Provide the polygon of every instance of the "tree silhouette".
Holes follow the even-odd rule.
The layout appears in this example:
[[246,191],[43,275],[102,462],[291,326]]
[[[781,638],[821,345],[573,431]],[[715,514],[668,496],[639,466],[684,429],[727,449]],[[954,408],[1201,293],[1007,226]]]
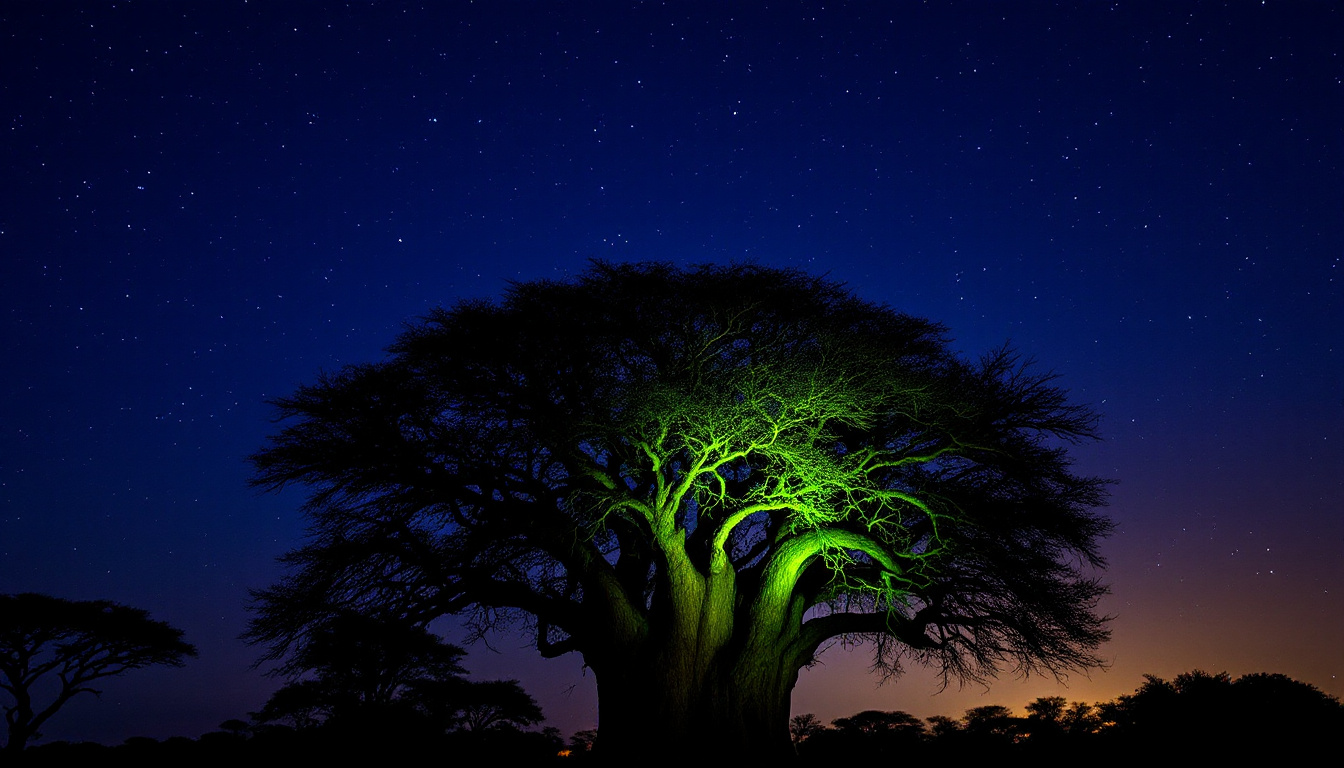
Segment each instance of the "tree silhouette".
[[813,754],[833,754],[849,760],[911,758],[920,748],[926,733],[923,721],[904,711],[865,710],[850,716],[832,720],[835,731],[829,732],[825,750],[813,750]]
[[515,680],[468,681],[459,660],[466,652],[419,626],[394,619],[388,620],[347,610],[336,613],[280,671],[301,676],[278,690],[255,716],[259,722],[283,722],[300,729],[324,727],[348,740],[360,741],[361,732],[382,740],[395,733],[403,738],[423,737],[455,730],[478,731],[532,726],[544,720],[540,707]]
[[1025,706],[1029,720],[1040,723],[1062,726],[1068,707],[1067,698],[1060,696],[1052,696],[1050,697],[1039,697]]
[[571,737],[569,742],[571,750],[580,754],[584,754],[592,752],[597,738],[597,731],[593,729],[586,729],[575,732]]
[[[28,741],[39,736],[38,729],[72,698],[82,693],[100,693],[91,685],[97,680],[120,675],[127,671],[154,665],[181,666],[185,658],[197,655],[194,646],[182,640],[182,632],[163,622],[150,619],[146,611],[107,601],[71,601],[41,594],[0,595],[0,687],[14,702],[3,706],[8,734],[5,750],[10,753],[22,752]],[[52,694],[45,706],[35,700],[44,692]]]
[[418,626],[395,620],[385,620],[351,611],[342,611],[323,626],[321,630],[292,662],[295,667],[314,674],[315,678],[347,700],[351,708],[389,706],[410,687],[421,682],[456,678],[466,672],[459,662],[465,651]]
[[958,720],[945,715],[936,715],[926,718],[931,735],[936,739],[942,741],[953,741],[958,738],[962,731],[962,723]]
[[412,687],[408,700],[434,724],[439,732],[455,730],[478,732],[495,729],[521,729],[541,723],[545,719],[539,705],[521,686],[517,680],[474,681],[456,678],[424,681]]
[[260,710],[250,714],[257,723],[270,727],[280,724],[300,730],[312,729],[324,724],[341,710],[340,703],[345,697],[333,694],[328,686],[317,680],[308,679],[291,681],[273,693]]
[[465,651],[420,627],[403,621],[382,619],[345,609],[332,615],[313,635],[303,649],[278,670],[295,678],[274,693],[254,718],[263,723],[286,723],[302,730],[323,726],[346,742],[363,744],[394,735],[405,738],[412,734],[423,735],[429,730],[422,714],[406,695],[415,686],[437,681],[455,682],[464,671],[459,662]]
[[866,710],[848,717],[844,717],[833,720],[832,725],[841,731],[851,731],[868,734],[887,734],[898,733],[918,738],[924,734],[924,722],[906,712],[898,710],[892,711]]
[[501,302],[473,301],[435,312],[405,330],[382,363],[347,367],[277,402],[288,423],[254,459],[256,485],[271,489],[306,483],[312,541],[284,558],[292,572],[283,582],[260,592],[250,636],[278,659],[304,648],[332,605],[373,606],[421,624],[459,612],[481,633],[519,616],[527,620],[543,656],[579,651],[597,678],[603,751],[630,755],[656,744],[690,752],[707,739],[731,753],[789,754],[788,701],[799,672],[832,637],[870,640],[879,667],[892,674],[910,659],[963,679],[984,679],[1003,668],[1059,673],[1095,664],[1094,649],[1107,635],[1094,607],[1104,589],[1087,571],[1102,564],[1095,545],[1110,525],[1092,510],[1104,500],[1104,483],[1072,473],[1065,446],[1092,436],[1096,417],[1005,348],[969,363],[951,352],[942,326],[855,298],[839,285],[794,271],[751,266],[676,268],[667,264],[595,265],[577,279],[514,284]]
[[1040,697],[1027,704],[1025,708],[1028,713],[1022,724],[1033,743],[1051,742],[1058,741],[1067,731],[1065,720],[1068,713],[1068,703],[1066,698],[1061,696]]
[[418,626],[397,620],[385,620],[347,610],[338,612],[313,633],[311,641],[279,671],[308,677],[295,679],[276,692],[255,717],[262,722],[286,722],[300,729],[324,725],[338,725],[349,733],[397,724],[403,729],[416,714],[406,695],[414,686],[439,681],[456,682],[464,671],[459,662],[465,651]]
[[246,721],[234,718],[230,718],[219,724],[219,730],[239,740],[246,740],[251,734],[251,725]]
[[1062,723],[1068,734],[1073,737],[1081,737],[1093,735],[1099,731],[1103,726],[1098,709],[1095,705],[1084,702],[1072,702],[1066,710],[1062,719]]
[[795,746],[799,745],[826,728],[812,712],[793,716],[790,720],[789,729],[792,740]]
[[1313,756],[1321,749],[1333,746],[1344,726],[1344,706],[1336,699],[1308,684],[1275,674],[1250,674],[1234,680],[1226,673],[1211,674],[1197,669],[1168,680],[1145,674],[1145,681],[1136,691],[1101,706],[1102,718],[1114,724],[1105,731],[1113,742],[1142,751],[1157,745],[1195,755],[1244,755],[1257,751],[1282,758],[1294,755]]
[[1020,721],[1012,715],[1012,711],[1008,708],[1000,705],[985,705],[966,710],[962,718],[962,731],[968,738],[986,746],[1011,744],[1020,731]]
[[1038,697],[1026,705],[1026,716],[1018,721],[1019,733],[1017,740],[1038,759],[1061,756],[1068,752],[1080,753],[1085,750],[1085,742],[1093,737],[1102,725],[1093,705],[1082,702],[1068,702],[1064,696]]
[[524,691],[517,680],[495,680],[491,681],[467,681],[468,685],[460,695],[460,722],[463,729],[474,732],[503,727],[521,728],[541,723],[544,719],[541,709],[534,699]]

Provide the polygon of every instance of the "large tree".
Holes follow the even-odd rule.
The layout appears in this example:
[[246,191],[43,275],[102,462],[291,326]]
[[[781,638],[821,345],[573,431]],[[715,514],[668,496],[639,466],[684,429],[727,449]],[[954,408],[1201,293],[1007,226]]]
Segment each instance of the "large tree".
[[302,648],[333,605],[370,606],[421,622],[461,613],[481,632],[522,617],[545,657],[578,651],[597,676],[601,751],[611,755],[648,748],[700,750],[706,739],[727,752],[787,753],[789,697],[800,670],[833,638],[870,641],[879,668],[894,673],[905,659],[933,665],[954,679],[982,679],[1004,669],[1061,673],[1095,664],[1094,649],[1108,636],[1098,615],[1097,542],[1110,525],[1093,510],[1105,501],[1104,483],[1072,472],[1066,446],[1094,436],[1096,417],[1006,347],[969,362],[952,352],[943,326],[858,299],[838,284],[796,271],[759,267],[597,263],[573,280],[515,283],[500,301],[465,301],[407,326],[381,363],[345,367],[277,402],[287,424],[253,460],[261,488],[307,485],[311,541],[285,557],[291,575],[260,593],[251,635],[277,659]]
[[180,666],[185,658],[197,655],[194,646],[182,640],[182,631],[150,618],[146,611],[107,601],[72,601],[36,593],[0,595],[0,687],[12,701],[3,706],[8,734],[5,750],[13,754],[23,750],[29,740],[38,736],[38,729],[71,699],[82,693],[100,693],[92,685],[98,680],[123,674],[127,671],[154,665]]

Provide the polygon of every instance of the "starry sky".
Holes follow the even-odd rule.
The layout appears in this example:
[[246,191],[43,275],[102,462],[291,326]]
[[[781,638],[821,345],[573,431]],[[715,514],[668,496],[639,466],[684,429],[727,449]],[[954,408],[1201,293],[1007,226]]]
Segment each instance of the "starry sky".
[[[1074,399],[1101,411],[1103,440],[1075,451],[1081,472],[1114,479],[1104,611],[1115,616],[1106,669],[1066,681],[1012,679],[938,693],[937,678],[919,670],[879,687],[863,650],[831,649],[799,680],[793,708],[827,720],[869,708],[952,715],[984,703],[1017,707],[1042,694],[1095,702],[1134,690],[1144,674],[1281,672],[1344,696],[1344,166],[1344,10],[1330,2],[847,3],[276,3],[218,2],[9,2],[0,10],[0,590],[126,602],[184,629],[201,654],[182,669],[143,670],[106,684],[103,698],[73,702],[44,729],[49,739],[195,736],[258,708],[278,683],[249,668],[259,651],[242,643],[248,591],[278,579],[277,556],[301,542],[300,492],[260,495],[249,487],[247,458],[276,428],[268,401],[345,364],[379,359],[404,322],[458,299],[497,296],[512,282],[577,274],[589,261],[753,262],[829,275],[865,298],[944,323],[967,356],[1009,342],[1059,375]],[[540,661],[519,635],[473,646],[465,664],[478,678],[519,677],[563,733],[595,725],[595,685],[577,657]]]

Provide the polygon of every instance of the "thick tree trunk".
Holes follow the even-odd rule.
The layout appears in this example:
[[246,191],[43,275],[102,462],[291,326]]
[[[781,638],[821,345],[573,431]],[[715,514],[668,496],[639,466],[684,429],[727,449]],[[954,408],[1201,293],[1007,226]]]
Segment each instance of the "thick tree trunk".
[[795,755],[788,729],[790,698],[800,667],[790,641],[796,639],[798,619],[771,602],[767,612],[754,608],[739,612],[735,571],[721,550],[713,557],[707,573],[695,568],[682,547],[684,533],[669,529],[661,539],[666,557],[664,600],[654,603],[642,631],[611,631],[604,637],[628,639],[585,650],[585,659],[597,677],[599,704],[598,738],[594,748],[603,762],[612,764],[652,755],[715,765],[739,761],[790,761]]
[[3,753],[13,756],[23,751],[28,741],[32,737],[34,727],[33,720],[35,716],[27,689],[23,687],[16,687],[15,695],[16,701],[14,706],[6,712],[7,738]]
[[596,664],[599,702],[599,732],[596,749],[603,762],[613,763],[653,755],[716,765],[729,760],[792,760],[794,752],[788,731],[791,691],[797,679],[797,669],[782,670],[779,658],[736,658],[702,677],[686,675],[664,665],[625,665],[621,668],[603,670]]
[[8,729],[7,741],[3,751],[0,754],[16,755],[23,751],[32,733],[25,722],[17,722],[10,725]]

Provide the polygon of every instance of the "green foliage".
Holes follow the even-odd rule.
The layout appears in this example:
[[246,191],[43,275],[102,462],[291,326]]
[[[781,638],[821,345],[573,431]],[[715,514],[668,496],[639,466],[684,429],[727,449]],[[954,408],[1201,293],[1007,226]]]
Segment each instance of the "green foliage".
[[781,742],[787,737],[787,690],[825,641],[838,636],[872,640],[878,665],[892,672],[907,658],[936,665],[950,676],[981,680],[1004,667],[1060,673],[1097,663],[1093,650],[1107,635],[1094,607],[1104,589],[1090,571],[1103,563],[1095,547],[1110,525],[1093,511],[1105,498],[1104,483],[1072,473],[1065,448],[1093,436],[1096,417],[1007,348],[970,362],[951,352],[943,327],[857,298],[837,284],[794,271],[763,268],[599,263],[572,280],[518,283],[499,302],[475,301],[436,311],[406,328],[382,363],[345,368],[277,403],[288,423],[253,460],[261,488],[306,484],[312,540],[285,558],[292,571],[284,582],[257,594],[259,612],[250,634],[276,660],[302,652],[336,604],[424,623],[447,613],[464,613],[481,633],[522,617],[545,656],[579,650],[602,680],[628,681],[651,670],[679,679],[644,680],[619,695],[664,688],[685,717],[712,717],[700,697],[728,689],[769,702],[729,707],[737,714],[768,705]]

